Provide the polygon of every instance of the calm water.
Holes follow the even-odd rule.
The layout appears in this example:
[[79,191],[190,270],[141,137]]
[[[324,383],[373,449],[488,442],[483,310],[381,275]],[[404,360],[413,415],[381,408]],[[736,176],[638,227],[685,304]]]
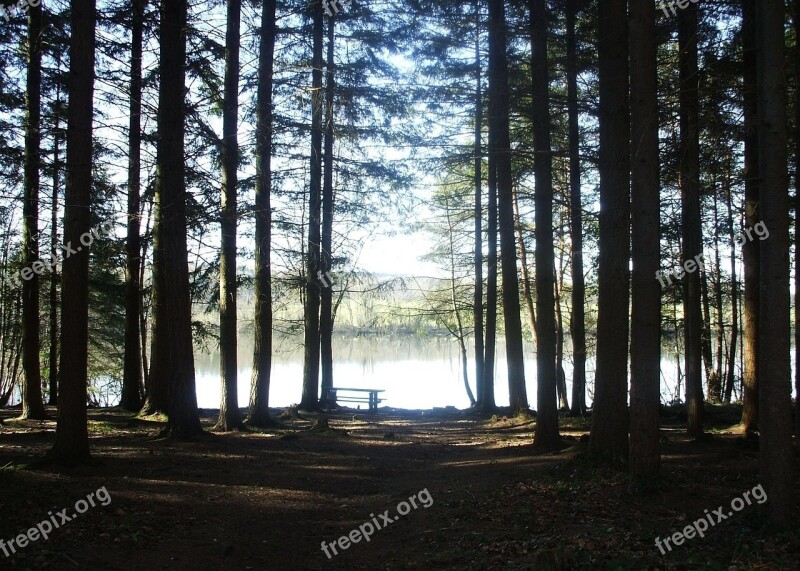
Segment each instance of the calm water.
[[[446,337],[391,336],[387,337],[359,337],[335,337],[334,342],[334,386],[343,387],[384,389],[382,406],[410,409],[426,409],[450,406],[462,409],[470,407],[462,379],[460,355],[456,341]],[[302,390],[303,353],[300,336],[276,338],[276,347],[273,359],[270,399],[270,406],[283,407],[299,402]],[[221,394],[218,351],[210,352],[196,351],[196,361],[198,405],[202,408],[219,408]],[[241,336],[239,348],[239,401],[242,408],[248,405],[252,370],[252,338]],[[677,373],[675,357],[664,349],[661,365],[661,402],[670,402],[676,393]],[[499,340],[497,351],[495,396],[498,406],[509,405],[504,342]],[[525,371],[528,399],[531,407],[535,409],[537,389],[534,346],[525,343]],[[587,363],[587,404],[592,403],[595,362],[591,357]],[[565,357],[564,366],[567,382],[567,395],[571,399],[572,362]],[[472,348],[468,346],[470,385],[474,393],[474,361],[471,357]]]
[[[334,338],[334,386],[342,387],[383,389],[384,406],[412,409],[452,406],[463,409],[470,406],[462,379],[460,356],[456,342],[448,338],[390,337],[371,337]],[[303,356],[300,338],[286,337],[278,342],[273,360],[270,400],[271,406],[282,407],[297,403],[301,397]],[[197,351],[196,359],[198,405],[202,408],[218,408],[220,400],[219,354]],[[252,353],[252,339],[241,338],[239,350],[239,406],[246,406],[249,401]],[[497,352],[495,397],[498,405],[509,405],[505,353],[501,340]],[[530,344],[525,345],[525,368],[529,403],[535,407],[537,389],[534,350]],[[662,366],[662,392],[666,401],[669,391],[674,391],[674,364],[666,359]],[[590,360],[586,368],[590,383],[587,398],[591,404],[594,361]],[[571,399],[572,362],[564,361],[568,392]],[[474,360],[469,358],[470,384],[474,393]]]
[[[446,338],[420,338],[404,337],[362,337],[334,339],[334,386],[342,387],[383,389],[384,406],[413,409],[453,406],[467,409],[469,402],[461,375],[461,363],[457,344]],[[277,347],[273,359],[270,398],[270,406],[281,407],[299,402],[302,390],[303,354],[298,338],[283,338]],[[216,351],[210,354],[196,353],[197,388],[198,405],[203,408],[219,407],[220,396],[219,355]],[[252,339],[241,339],[239,354],[239,398],[241,407],[248,404],[252,371]],[[498,348],[496,395],[498,405],[508,404],[508,393],[504,347]],[[470,359],[470,383],[474,393],[474,361]],[[528,380],[528,394],[535,395],[536,385],[535,380]],[[528,359],[525,367],[535,367],[534,360]]]

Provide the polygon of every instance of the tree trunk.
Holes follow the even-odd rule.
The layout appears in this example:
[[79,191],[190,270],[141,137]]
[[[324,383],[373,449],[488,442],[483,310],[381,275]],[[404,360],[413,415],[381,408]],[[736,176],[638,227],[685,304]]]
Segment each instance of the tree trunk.
[[456,324],[456,337],[458,341],[462,365],[462,375],[465,388],[471,407],[475,406],[476,402],[470,386],[468,377],[467,352],[465,341],[465,333],[457,301],[456,282],[455,250],[454,239],[455,230],[452,221],[449,202],[446,198],[445,208],[448,226],[449,247],[451,294],[451,300],[453,312]]
[[631,488],[636,491],[652,490],[660,469],[660,450],[659,427],[661,338],[661,290],[659,282],[654,278],[660,267],[660,201],[657,72],[657,48],[656,15],[654,2],[630,2],[631,106],[632,170],[632,203],[631,207],[632,241],[631,367],[631,389],[630,462]]
[[276,34],[276,0],[265,0],[262,7],[257,96],[256,155],[255,224],[255,306],[253,376],[248,423],[254,426],[267,426],[272,424],[269,414],[269,394],[272,354],[272,299],[271,276],[271,165],[272,131],[273,120],[272,99],[275,38]]
[[[481,399],[483,413],[492,413],[496,408],[494,393],[497,313],[498,290],[497,275],[498,266],[497,253],[497,192],[496,159],[493,153],[489,152],[488,157],[488,193],[487,216],[487,240],[488,244],[487,261],[487,298],[486,321],[486,341],[484,365],[484,378],[483,393]],[[488,149],[492,149],[495,143],[495,130],[493,126],[494,118],[490,110],[489,117]]]
[[306,292],[304,338],[304,362],[303,389],[300,408],[304,410],[318,410],[320,366],[320,288],[322,276],[320,269],[320,221],[322,170],[322,111],[323,105],[322,82],[323,52],[323,13],[322,0],[315,0],[312,4],[313,32],[312,87],[312,109],[310,175],[308,230],[306,274]]
[[[795,355],[795,435],[800,437],[800,87],[800,56],[800,45],[795,43],[795,67],[794,71],[795,81],[794,103],[795,113],[795,246],[794,250],[795,262],[795,327],[794,331]],[[800,38],[800,0],[795,0],[792,4],[792,16],[795,38]]]
[[[699,144],[698,53],[697,49],[698,13],[697,5],[693,4],[679,12],[680,92],[679,120],[680,124],[680,163],[679,167],[682,211],[682,261],[693,260],[702,253],[702,233],[700,207],[699,164]],[[702,336],[701,287],[699,272],[686,273],[683,279],[686,392],[688,419],[687,433],[691,436],[700,436],[703,431],[703,397],[701,348]]]
[[[742,23],[743,63],[744,164],[745,194],[745,226],[751,228],[760,220],[760,204],[758,146],[758,116],[757,71],[756,12],[757,0],[743,0]],[[743,406],[741,424],[745,433],[752,433],[758,429],[759,404],[758,398],[759,318],[760,241],[749,240],[744,243],[742,248],[744,265],[743,342],[744,371],[743,376]]]
[[720,403],[722,396],[722,383],[723,357],[725,337],[724,324],[724,313],[722,289],[722,278],[719,248],[719,232],[718,197],[714,191],[713,206],[714,240],[714,288],[717,324],[717,341],[716,364],[714,370],[713,383],[711,378],[708,379],[707,393],[709,402]]
[[87,415],[89,248],[80,246],[80,239],[91,230],[92,147],[95,28],[96,7],[94,0],[71,0],[71,34],[68,113],[64,237],[65,246],[71,246],[77,251],[63,260],[61,381],[57,424],[54,447],[48,453],[49,459],[59,464],[70,465],[84,464],[90,461]]
[[335,29],[336,15],[328,17],[327,42],[325,104],[324,139],[324,175],[322,195],[322,216],[321,273],[327,277],[321,292],[320,334],[321,348],[321,369],[322,399],[328,400],[328,389],[333,387],[333,354],[332,350],[333,322],[333,281],[331,277],[332,265],[332,242],[334,203],[333,175],[334,163],[333,151],[334,143],[334,98],[336,86],[335,79]]
[[630,278],[629,271],[630,247],[630,147],[627,2],[623,0],[609,0],[600,3],[599,33],[600,145],[599,155],[600,197],[597,351],[595,394],[589,450],[592,455],[616,462],[624,460],[628,454],[628,428],[629,420],[627,404],[629,305]]
[[558,406],[559,410],[569,411],[569,404],[567,396],[567,392],[565,372],[563,367],[564,345],[564,335],[563,316],[561,299],[563,288],[563,258],[561,254],[559,255],[560,270],[555,279],[555,304],[556,326],[556,379]]
[[132,7],[130,98],[128,187],[127,208],[128,221],[127,225],[126,260],[125,345],[122,392],[120,406],[126,410],[137,411],[142,408],[142,364],[140,326],[141,302],[140,265],[141,259],[140,218],[140,186],[142,66],[143,36],[145,0],[134,0]]
[[[504,0],[489,0],[490,63],[489,67],[490,113],[495,119],[494,124],[496,132],[495,145],[489,151],[495,155],[498,202],[498,225],[501,245],[502,275],[502,288],[510,405],[513,415],[521,414],[528,409],[524,371],[522,331],[520,314],[519,287],[514,230],[514,223],[509,116],[509,102],[506,19]],[[545,280],[551,287],[550,278]]]
[[482,77],[480,43],[481,21],[480,17],[481,1],[476,1],[475,6],[476,15],[475,50],[475,71],[476,77],[475,112],[474,153],[474,246],[475,282],[473,317],[474,321],[476,388],[477,401],[476,406],[480,409],[483,403],[485,376],[483,298],[483,270],[482,209],[482,169],[483,151],[482,147],[483,103]]
[[[55,115],[53,150],[53,189],[51,199],[51,239],[50,246],[52,262],[50,272],[49,295],[50,307],[49,324],[50,328],[49,359],[49,387],[48,404],[55,407],[58,403],[58,388],[59,330],[60,307],[58,294],[59,272],[56,261],[58,246],[58,202],[60,183],[61,160],[60,156],[61,128],[61,92],[58,86],[55,105]],[[58,60],[60,69],[60,58]]]
[[532,55],[532,115],[534,147],[535,194],[535,234],[536,244],[535,259],[536,269],[537,351],[536,356],[537,378],[537,419],[534,440],[535,444],[545,449],[552,449],[558,446],[560,440],[558,422],[556,362],[557,350],[557,339],[554,295],[555,277],[553,221],[553,191],[550,103],[548,59],[547,16],[546,0],[529,0]]
[[[147,318],[148,312],[143,302],[139,316],[140,320],[141,351],[142,365],[142,372],[144,379],[144,386],[148,388],[149,382],[149,373],[147,345],[148,331]],[[141,258],[139,268],[139,282],[142,286],[145,282],[146,271],[148,266],[147,261],[148,241],[143,239]],[[147,214],[143,236],[149,236],[151,231],[151,226],[154,202],[148,200],[147,205]],[[140,211],[142,216],[144,207]]]
[[525,243],[519,210],[518,189],[516,184],[513,189],[514,208],[515,218],[515,231],[522,274],[523,297],[526,307],[534,345],[538,346],[538,338],[536,312],[534,305],[527,255],[527,249]]
[[760,457],[761,477],[770,500],[768,506],[772,522],[777,526],[788,526],[794,510],[792,467],[793,457],[791,433],[790,297],[787,147],[786,82],[784,71],[784,2],[777,0],[759,0],[757,8],[758,97],[759,123],[758,135],[760,186],[761,197],[760,208],[763,221],[770,234],[769,241],[763,243],[760,259],[759,370],[771,372],[759,380],[759,401],[763,413],[760,418]]
[[674,397],[674,401],[678,399],[681,392],[681,388],[683,381],[683,373],[681,367],[681,357],[680,338],[677,311],[677,299],[673,297],[673,312],[672,312],[674,328],[675,344],[676,378],[677,377],[676,389]]
[[[142,337],[142,358],[145,388],[145,400],[139,415],[143,416],[167,413],[168,401],[168,386],[164,383],[156,382],[152,374],[152,357],[155,349],[153,345],[156,339],[155,326],[155,314],[154,303],[155,295],[154,286],[151,285],[150,301],[152,316],[151,322],[152,332],[150,339],[150,350],[151,362],[149,367],[147,361],[147,334],[148,330],[145,312],[142,312],[140,326]],[[144,284],[145,278],[147,251],[147,242],[145,242],[142,252],[142,262],[140,266],[140,283]],[[155,204],[153,203],[148,211],[145,234],[149,234],[147,229],[150,225]],[[153,265],[151,284],[155,284],[155,269]],[[153,240],[158,226],[154,224],[153,231]]]
[[709,294],[709,282],[708,273],[704,267],[699,269],[701,284],[701,300],[703,313],[703,317],[701,333],[702,341],[702,358],[705,370],[708,385],[712,386],[717,383],[713,359],[713,350],[711,338],[710,299]]
[[187,9],[187,0],[175,0],[161,5],[160,50],[161,79],[159,89],[158,130],[153,267],[153,327],[150,376],[152,385],[166,387],[168,398],[167,410],[168,421],[163,435],[185,440],[202,434],[197,407],[191,321],[191,303],[188,268],[184,139],[185,125],[185,84]]
[[574,366],[573,371],[572,402],[571,415],[582,416],[586,414],[586,349],[585,326],[585,292],[583,258],[583,239],[582,216],[580,148],[577,76],[578,72],[577,45],[575,33],[577,14],[577,0],[567,0],[566,9],[566,18],[567,64],[566,62],[569,161],[570,211],[570,223],[572,291],[572,310],[570,322],[570,333],[572,342]]
[[241,0],[227,0],[226,62],[224,84],[222,161],[220,284],[220,359],[222,392],[219,418],[214,429],[223,431],[240,430],[243,425],[238,405],[237,274],[236,262],[237,254],[237,207],[239,147],[238,142],[238,116],[239,100]]
[[24,266],[22,271],[23,319],[23,368],[25,376],[22,388],[22,418],[41,419],[47,418],[42,396],[40,361],[40,310],[39,275],[44,266],[39,259],[38,233],[39,198],[41,155],[41,75],[43,19],[42,6],[31,6],[28,12],[28,51],[26,95],[23,225],[23,240]]
[[738,301],[738,286],[736,270],[736,250],[734,232],[734,223],[732,205],[733,196],[731,192],[730,183],[727,186],[727,225],[729,229],[729,236],[731,243],[731,308],[732,314],[731,339],[728,360],[728,364],[724,394],[726,402],[730,402],[731,393],[734,385],[736,350],[739,335],[738,322],[739,318]]

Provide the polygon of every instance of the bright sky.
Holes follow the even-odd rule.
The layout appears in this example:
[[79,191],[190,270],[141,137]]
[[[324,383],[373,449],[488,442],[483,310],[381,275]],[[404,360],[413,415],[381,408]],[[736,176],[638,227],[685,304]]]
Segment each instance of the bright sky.
[[359,261],[359,267],[367,271],[380,274],[401,275],[430,276],[438,275],[443,270],[434,264],[427,262],[420,261],[420,257],[428,253],[431,247],[428,236],[422,232],[417,233],[374,238],[366,242]]

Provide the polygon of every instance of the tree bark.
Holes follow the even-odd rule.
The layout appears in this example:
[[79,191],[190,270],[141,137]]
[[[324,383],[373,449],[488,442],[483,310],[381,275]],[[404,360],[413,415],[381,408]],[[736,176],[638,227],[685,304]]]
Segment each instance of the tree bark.
[[53,150],[53,189],[51,199],[51,239],[50,243],[51,257],[51,268],[49,288],[50,311],[49,320],[49,379],[48,404],[55,407],[58,403],[58,388],[59,330],[60,305],[58,295],[59,271],[56,261],[58,245],[58,202],[60,184],[61,156],[60,146],[61,136],[61,93],[58,87],[55,106],[55,116]]
[[[140,312],[140,327],[141,345],[142,371],[144,379],[144,386],[148,388],[149,382],[149,372],[147,347],[148,331],[147,318],[148,312],[142,300],[142,309]],[[143,240],[141,258],[139,269],[139,283],[144,285],[147,265],[148,240]],[[153,210],[154,205],[153,201],[147,201],[147,216],[145,219],[145,226],[143,234],[146,237],[150,235]],[[144,207],[139,211],[143,214]]]
[[[43,18],[41,5],[31,6],[28,12],[28,50],[26,94],[23,224],[23,242],[24,266],[22,271],[23,319],[23,359],[24,381],[22,388],[22,418],[41,420],[47,418],[42,395],[40,357],[40,315],[39,275],[43,266],[39,259],[38,228],[41,155],[41,77]],[[23,278],[27,272],[29,279]]]
[[334,204],[333,174],[334,164],[333,150],[334,144],[334,99],[336,86],[335,77],[335,29],[336,15],[328,17],[327,42],[324,137],[324,175],[322,195],[322,217],[321,272],[326,278],[321,294],[320,336],[321,346],[321,370],[322,398],[327,401],[329,388],[333,388],[333,354],[332,347],[333,325],[333,281],[331,277],[332,265],[332,243]]
[[178,439],[190,439],[202,434],[197,405],[191,322],[191,303],[188,268],[184,139],[185,125],[185,85],[187,10],[187,0],[174,0],[161,5],[160,50],[161,79],[159,89],[157,164],[156,176],[153,281],[153,327],[150,376],[152,385],[166,387],[168,399],[167,407],[168,421],[163,435]]
[[128,186],[127,209],[127,238],[126,242],[125,345],[122,392],[120,406],[126,410],[137,411],[142,408],[142,364],[140,326],[141,302],[140,266],[141,260],[140,215],[140,181],[142,86],[142,59],[145,0],[134,0],[132,5],[130,97]]
[[609,0],[600,3],[599,34],[600,142],[599,159],[600,183],[599,272],[596,380],[589,453],[614,462],[623,461],[628,456],[628,430],[629,418],[627,404],[629,305],[630,279],[629,266],[630,250],[630,146],[627,1],[623,0]]
[[276,34],[276,0],[264,0],[262,8],[257,97],[256,153],[255,226],[255,319],[253,373],[248,424],[255,426],[269,426],[272,422],[269,415],[269,394],[272,354],[272,299],[271,276],[271,158],[273,117],[272,100],[275,38]]
[[300,408],[304,410],[318,410],[320,365],[320,281],[322,277],[320,269],[320,224],[322,169],[322,111],[323,105],[322,82],[323,52],[323,13],[322,0],[315,0],[312,4],[313,33],[312,86],[312,113],[309,203],[307,253],[306,268],[306,293],[304,335],[304,362],[303,389]]
[[[800,349],[800,298],[800,87],[800,57],[800,44],[795,43],[795,66],[794,70],[795,84],[794,100],[795,116],[795,246],[794,250],[795,264],[795,327],[794,331],[795,349],[795,435],[800,437]],[[792,16],[795,38],[800,38],[800,0],[795,0],[792,4]]]
[[61,382],[55,444],[48,454],[49,459],[57,464],[78,465],[90,462],[87,415],[89,248],[80,245],[80,239],[91,229],[92,147],[95,28],[96,9],[95,0],[71,0],[71,31],[67,144],[64,237],[65,246],[72,246],[77,251],[63,260]]
[[[751,229],[760,219],[759,206],[760,200],[758,150],[758,116],[757,71],[756,12],[757,0],[743,0],[742,23],[743,61],[744,165],[745,193],[745,225]],[[744,362],[743,385],[743,406],[741,424],[745,433],[752,433],[758,429],[759,404],[758,398],[759,326],[759,317],[760,241],[747,240],[742,247],[744,266],[743,332],[743,352]]]
[[559,263],[560,267],[559,271],[555,276],[555,292],[556,338],[556,378],[558,410],[569,411],[569,404],[567,396],[567,392],[565,372],[563,367],[564,347],[564,333],[562,303],[561,303],[563,288],[563,250],[559,256]]
[[714,288],[717,323],[717,341],[716,364],[713,379],[708,378],[707,397],[709,402],[717,403],[721,401],[723,389],[722,385],[723,357],[725,337],[724,313],[722,289],[722,278],[719,248],[719,231],[718,196],[714,191],[713,206],[714,244]]
[[729,229],[729,238],[731,242],[731,310],[732,314],[731,339],[728,357],[724,396],[726,402],[730,402],[730,398],[734,384],[736,349],[739,334],[738,323],[739,318],[738,301],[738,284],[736,270],[736,246],[734,232],[734,224],[732,202],[733,199],[731,191],[730,184],[727,185],[727,225]]
[[[679,12],[680,92],[679,96],[680,148],[680,181],[682,213],[682,261],[693,260],[702,253],[702,233],[700,209],[699,164],[699,144],[698,53],[697,49],[698,15],[697,5],[693,4]],[[700,274],[696,271],[685,274],[683,279],[686,392],[688,419],[687,434],[696,437],[703,433],[703,398],[701,349],[702,329]]]
[[631,487],[636,491],[652,490],[660,470],[660,449],[659,426],[661,339],[661,288],[655,276],[660,267],[660,200],[657,78],[657,46],[656,15],[654,3],[631,0],[630,7],[631,99],[632,177],[632,269],[631,346],[631,389],[630,462]]
[[476,387],[477,407],[482,409],[485,377],[484,370],[485,365],[483,289],[483,272],[482,207],[482,171],[483,151],[482,147],[483,105],[482,74],[480,43],[481,22],[480,13],[482,2],[476,0],[475,7],[476,16],[475,47],[475,73],[476,77],[474,147],[474,245],[475,281],[473,313],[474,324]]
[[709,279],[705,266],[699,271],[701,283],[701,299],[703,316],[701,332],[702,344],[702,358],[706,374],[707,382],[710,385],[716,384],[716,372],[714,367],[713,350],[711,338],[710,296],[709,291]]
[[762,480],[769,498],[768,508],[772,523],[777,526],[788,526],[794,512],[791,404],[789,246],[786,91],[784,41],[784,2],[777,0],[760,0],[757,5],[759,142],[760,208],[763,221],[770,234],[769,241],[764,241],[760,257],[759,370],[771,372],[759,380],[759,401],[763,413],[760,419],[760,464]]
[[557,348],[554,290],[555,275],[553,221],[553,187],[549,79],[548,62],[547,13],[546,0],[529,0],[532,55],[532,114],[534,149],[535,204],[536,274],[537,348],[536,358],[537,376],[537,418],[534,442],[537,446],[547,449],[557,448],[560,440],[558,422],[556,352]]
[[495,119],[494,124],[496,132],[495,146],[489,150],[495,155],[497,173],[498,217],[502,266],[502,288],[510,405],[513,416],[528,410],[524,370],[522,333],[520,313],[519,286],[514,230],[509,112],[509,102],[506,18],[504,0],[489,0],[490,63],[489,67],[490,113]]
[[484,381],[482,399],[482,411],[487,414],[496,410],[496,406],[494,394],[495,377],[494,372],[495,364],[498,287],[497,279],[498,275],[497,242],[498,235],[497,220],[497,192],[496,159],[491,150],[494,146],[495,130],[493,126],[494,118],[490,111],[489,115],[488,152],[488,186],[487,221],[487,298],[486,321],[486,341],[484,365]]
[[538,346],[538,337],[536,312],[534,304],[528,263],[527,248],[525,244],[519,209],[518,187],[515,184],[513,192],[515,219],[515,232],[517,241],[522,277],[523,298],[525,303],[534,345]]
[[577,77],[578,73],[577,46],[575,31],[577,15],[577,0],[567,0],[566,9],[566,22],[567,60],[566,64],[569,162],[570,210],[570,221],[572,292],[572,310],[570,322],[574,366],[573,371],[572,404],[571,415],[582,416],[586,414],[586,350],[585,327],[585,291],[583,257],[583,240],[581,184],[580,140]]
[[241,430],[243,425],[238,405],[237,312],[237,206],[239,149],[238,140],[238,115],[239,101],[241,0],[227,0],[226,61],[224,84],[222,162],[220,284],[220,350],[221,384],[222,391],[219,418],[214,429],[222,431]]

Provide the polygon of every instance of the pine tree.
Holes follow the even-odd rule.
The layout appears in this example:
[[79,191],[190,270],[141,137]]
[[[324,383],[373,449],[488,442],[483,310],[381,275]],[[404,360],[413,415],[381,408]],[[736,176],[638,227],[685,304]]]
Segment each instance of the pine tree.
[[92,149],[92,133],[95,49],[95,33],[96,9],[94,0],[71,0],[71,15],[70,75],[67,138],[64,244],[76,250],[63,260],[61,379],[57,425],[54,445],[48,454],[49,459],[59,464],[74,465],[87,463],[90,459],[87,418],[88,319],[89,313],[89,248],[79,246],[82,236],[88,233],[91,227]]

